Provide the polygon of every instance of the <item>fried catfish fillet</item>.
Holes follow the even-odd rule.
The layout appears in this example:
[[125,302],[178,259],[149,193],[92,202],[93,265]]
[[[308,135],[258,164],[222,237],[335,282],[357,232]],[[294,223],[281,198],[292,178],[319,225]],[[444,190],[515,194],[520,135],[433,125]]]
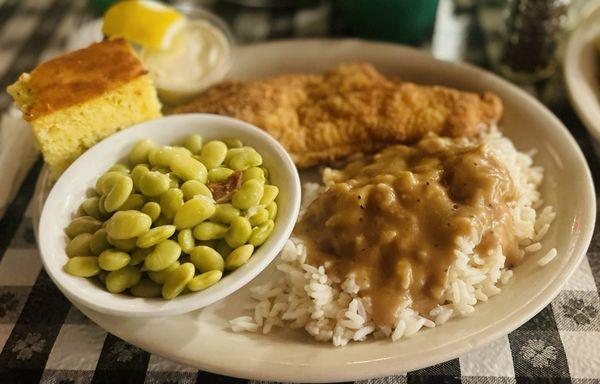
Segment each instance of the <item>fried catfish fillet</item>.
[[452,137],[473,137],[499,120],[502,113],[502,103],[498,96],[490,93],[479,94],[438,86],[425,86],[386,78],[368,63],[342,64],[323,74],[290,74],[271,77],[248,82],[224,81],[210,88],[187,104],[175,109],[173,113],[205,112],[230,116],[246,121],[263,129],[275,138],[288,150],[298,167],[305,168],[343,158],[358,152],[373,152],[391,144],[415,142],[429,132]]

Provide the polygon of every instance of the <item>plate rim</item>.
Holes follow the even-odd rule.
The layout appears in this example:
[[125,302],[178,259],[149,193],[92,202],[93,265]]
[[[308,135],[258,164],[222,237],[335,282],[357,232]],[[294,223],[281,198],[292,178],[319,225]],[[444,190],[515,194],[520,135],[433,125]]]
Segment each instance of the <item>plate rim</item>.
[[[476,76],[484,76],[521,97],[529,100],[536,109],[536,113],[541,113],[554,122],[557,128],[560,127],[560,135],[568,142],[578,161],[584,165],[587,189],[582,192],[590,203],[589,212],[581,217],[581,226],[587,228],[577,240],[572,260],[567,271],[562,271],[542,290],[550,292],[544,297],[537,296],[528,302],[535,308],[527,311],[525,316],[520,312],[514,313],[509,317],[500,319],[494,323],[496,330],[492,332],[479,331],[485,335],[475,341],[466,342],[462,340],[455,342],[462,345],[456,347],[449,353],[441,353],[432,358],[403,367],[410,371],[453,359],[467,352],[490,343],[500,337],[506,335],[522,325],[546,307],[558,294],[563,286],[574,272],[585,255],[591,241],[596,218],[596,203],[594,186],[589,166],[578,144],[565,126],[546,106],[523,90],[494,74],[470,64],[453,62],[437,59],[428,53],[415,48],[389,43],[368,41],[357,39],[346,39],[327,38],[323,39],[304,39],[282,40],[254,44],[237,48],[243,50],[264,48],[280,45],[316,43],[337,44],[344,43],[365,44],[404,52],[410,55],[423,58],[461,70],[465,70]],[[172,352],[158,351],[150,346],[145,340],[136,340],[135,344],[152,353],[191,365],[196,368],[224,375],[259,380],[319,382],[358,380],[401,373],[393,363],[394,356],[379,360],[371,360],[354,363],[354,370],[340,370],[335,374],[321,372],[310,377],[308,373],[300,374],[278,363],[261,362],[261,370],[252,365],[216,365],[183,358]],[[76,303],[82,312],[93,319],[94,312]],[[129,338],[114,329],[109,331],[125,340]],[[361,373],[354,372],[358,365],[361,369]],[[505,323],[505,326],[498,328],[498,323]]]
[[[566,86],[568,98],[577,115],[582,121],[588,132],[596,142],[600,142],[600,122],[597,122],[580,102],[574,77],[582,72],[577,69],[577,65],[581,58],[581,54],[591,42],[587,41],[581,44],[581,38],[589,28],[593,27],[594,23],[600,21],[600,4],[597,4],[595,9],[591,11],[584,17],[582,22],[578,25],[568,38],[565,50],[563,70],[563,75]],[[600,85],[596,84],[594,88],[597,102],[600,109]]]

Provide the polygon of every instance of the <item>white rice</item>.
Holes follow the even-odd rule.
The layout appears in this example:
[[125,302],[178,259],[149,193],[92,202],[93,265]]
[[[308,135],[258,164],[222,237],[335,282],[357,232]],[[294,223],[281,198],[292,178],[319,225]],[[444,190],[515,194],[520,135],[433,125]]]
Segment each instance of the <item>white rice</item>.
[[544,266],[553,260],[557,255],[557,250],[554,248],[553,248],[544,256],[540,259],[538,261],[538,265],[543,266]]
[[[254,301],[249,307],[250,315],[239,317],[230,321],[231,330],[238,332],[243,331],[268,333],[275,327],[302,328],[317,340],[331,342],[337,346],[343,346],[352,341],[363,341],[369,336],[389,338],[394,341],[413,336],[424,327],[430,328],[443,324],[455,316],[466,316],[474,312],[476,303],[485,301],[501,292],[501,287],[509,282],[513,275],[512,271],[504,267],[506,259],[500,246],[486,255],[480,255],[475,252],[479,234],[474,233],[470,236],[458,239],[455,252],[456,260],[449,270],[445,290],[445,305],[440,305],[432,309],[427,318],[413,310],[409,298],[401,303],[396,314],[396,322],[393,327],[379,326],[372,320],[370,299],[359,297],[359,287],[352,276],[348,276],[345,281],[334,281],[327,275],[325,266],[315,266],[307,264],[306,248],[300,239],[293,238],[288,240],[278,259],[276,267],[280,274],[279,280],[251,289],[251,295]],[[543,178],[543,168],[533,165],[532,153],[517,152],[510,140],[502,136],[499,131],[495,130],[481,140],[487,143],[510,171],[520,196],[512,210],[516,235],[523,252],[528,254],[540,251],[542,247],[539,242],[548,231],[556,215],[550,206],[543,207],[538,188]],[[325,188],[317,183],[306,183],[304,189],[301,216],[309,203]],[[547,264],[558,255],[555,248],[537,261],[540,266]]]

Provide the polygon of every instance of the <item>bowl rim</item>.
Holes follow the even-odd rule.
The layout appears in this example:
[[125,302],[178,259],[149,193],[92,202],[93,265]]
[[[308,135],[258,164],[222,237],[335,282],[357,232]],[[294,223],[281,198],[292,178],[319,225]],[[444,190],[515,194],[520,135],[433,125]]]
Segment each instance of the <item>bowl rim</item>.
[[[140,123],[109,136],[86,151],[68,167],[52,187],[47,197],[41,212],[38,231],[38,246],[43,266],[54,283],[65,296],[76,302],[101,313],[120,316],[144,317],[149,316],[164,316],[181,314],[205,307],[226,297],[244,286],[262,272],[280,252],[291,233],[296,222],[300,208],[301,186],[298,172],[290,156],[280,143],[262,130],[250,124],[234,118],[219,115],[194,113],[168,116]],[[198,133],[202,133],[202,128],[217,120],[236,130],[246,130],[259,141],[270,147],[282,170],[285,178],[289,180],[289,194],[285,204],[290,206],[291,215],[281,218],[278,224],[280,230],[273,233],[269,247],[262,250],[261,257],[252,268],[237,270],[238,276],[223,285],[218,284],[211,287],[220,289],[196,292],[167,301],[154,299],[135,298],[131,296],[120,296],[116,294],[105,303],[97,297],[85,295],[70,282],[63,280],[64,276],[59,275],[64,265],[53,261],[54,257],[50,255],[56,250],[50,249],[51,232],[45,229],[55,225],[49,208],[64,196],[59,195],[68,178],[72,177],[107,148],[114,146],[121,148],[132,145],[138,138],[135,133],[146,132],[151,140],[153,130],[159,131],[165,128],[158,126],[165,123],[176,124],[199,124]],[[96,178],[95,174],[90,176],[83,182],[87,185]],[[124,135],[130,137],[126,143],[121,142]],[[100,295],[110,292],[98,290]],[[68,255],[63,251],[66,260]],[[127,303],[122,299],[127,297]]]

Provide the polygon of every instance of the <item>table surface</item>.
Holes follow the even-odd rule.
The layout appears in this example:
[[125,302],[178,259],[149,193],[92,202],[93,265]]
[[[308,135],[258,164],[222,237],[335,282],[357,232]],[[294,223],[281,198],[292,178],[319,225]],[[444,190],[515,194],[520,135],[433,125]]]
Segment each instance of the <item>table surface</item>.
[[[32,228],[32,201],[35,183],[41,168],[39,160],[29,173],[17,196],[0,222],[0,383],[31,383],[40,381],[50,383],[126,382],[137,383],[235,383],[247,381],[195,370],[148,353],[104,331],[76,310],[56,288],[42,268]],[[555,300],[530,321],[510,334],[481,349],[442,364],[402,375],[366,381],[371,384],[445,382],[488,383],[562,382],[585,383],[600,382],[600,238],[596,232],[586,258]],[[37,62],[60,52],[71,31],[89,14],[84,1],[48,0],[0,0],[0,90],[4,88],[22,72],[30,70]],[[441,0],[435,33],[428,47],[443,58],[468,60],[480,64],[482,59],[480,34],[472,32],[473,24],[464,21],[473,18],[473,11],[452,16],[452,2]],[[564,98],[559,78],[531,90],[546,102],[573,134],[586,156],[596,183],[600,178],[600,169],[588,134]],[[10,103],[4,91],[0,96],[0,111],[4,111]],[[456,43],[459,32],[461,41],[469,40],[467,45]],[[453,34],[454,42],[448,40]]]

